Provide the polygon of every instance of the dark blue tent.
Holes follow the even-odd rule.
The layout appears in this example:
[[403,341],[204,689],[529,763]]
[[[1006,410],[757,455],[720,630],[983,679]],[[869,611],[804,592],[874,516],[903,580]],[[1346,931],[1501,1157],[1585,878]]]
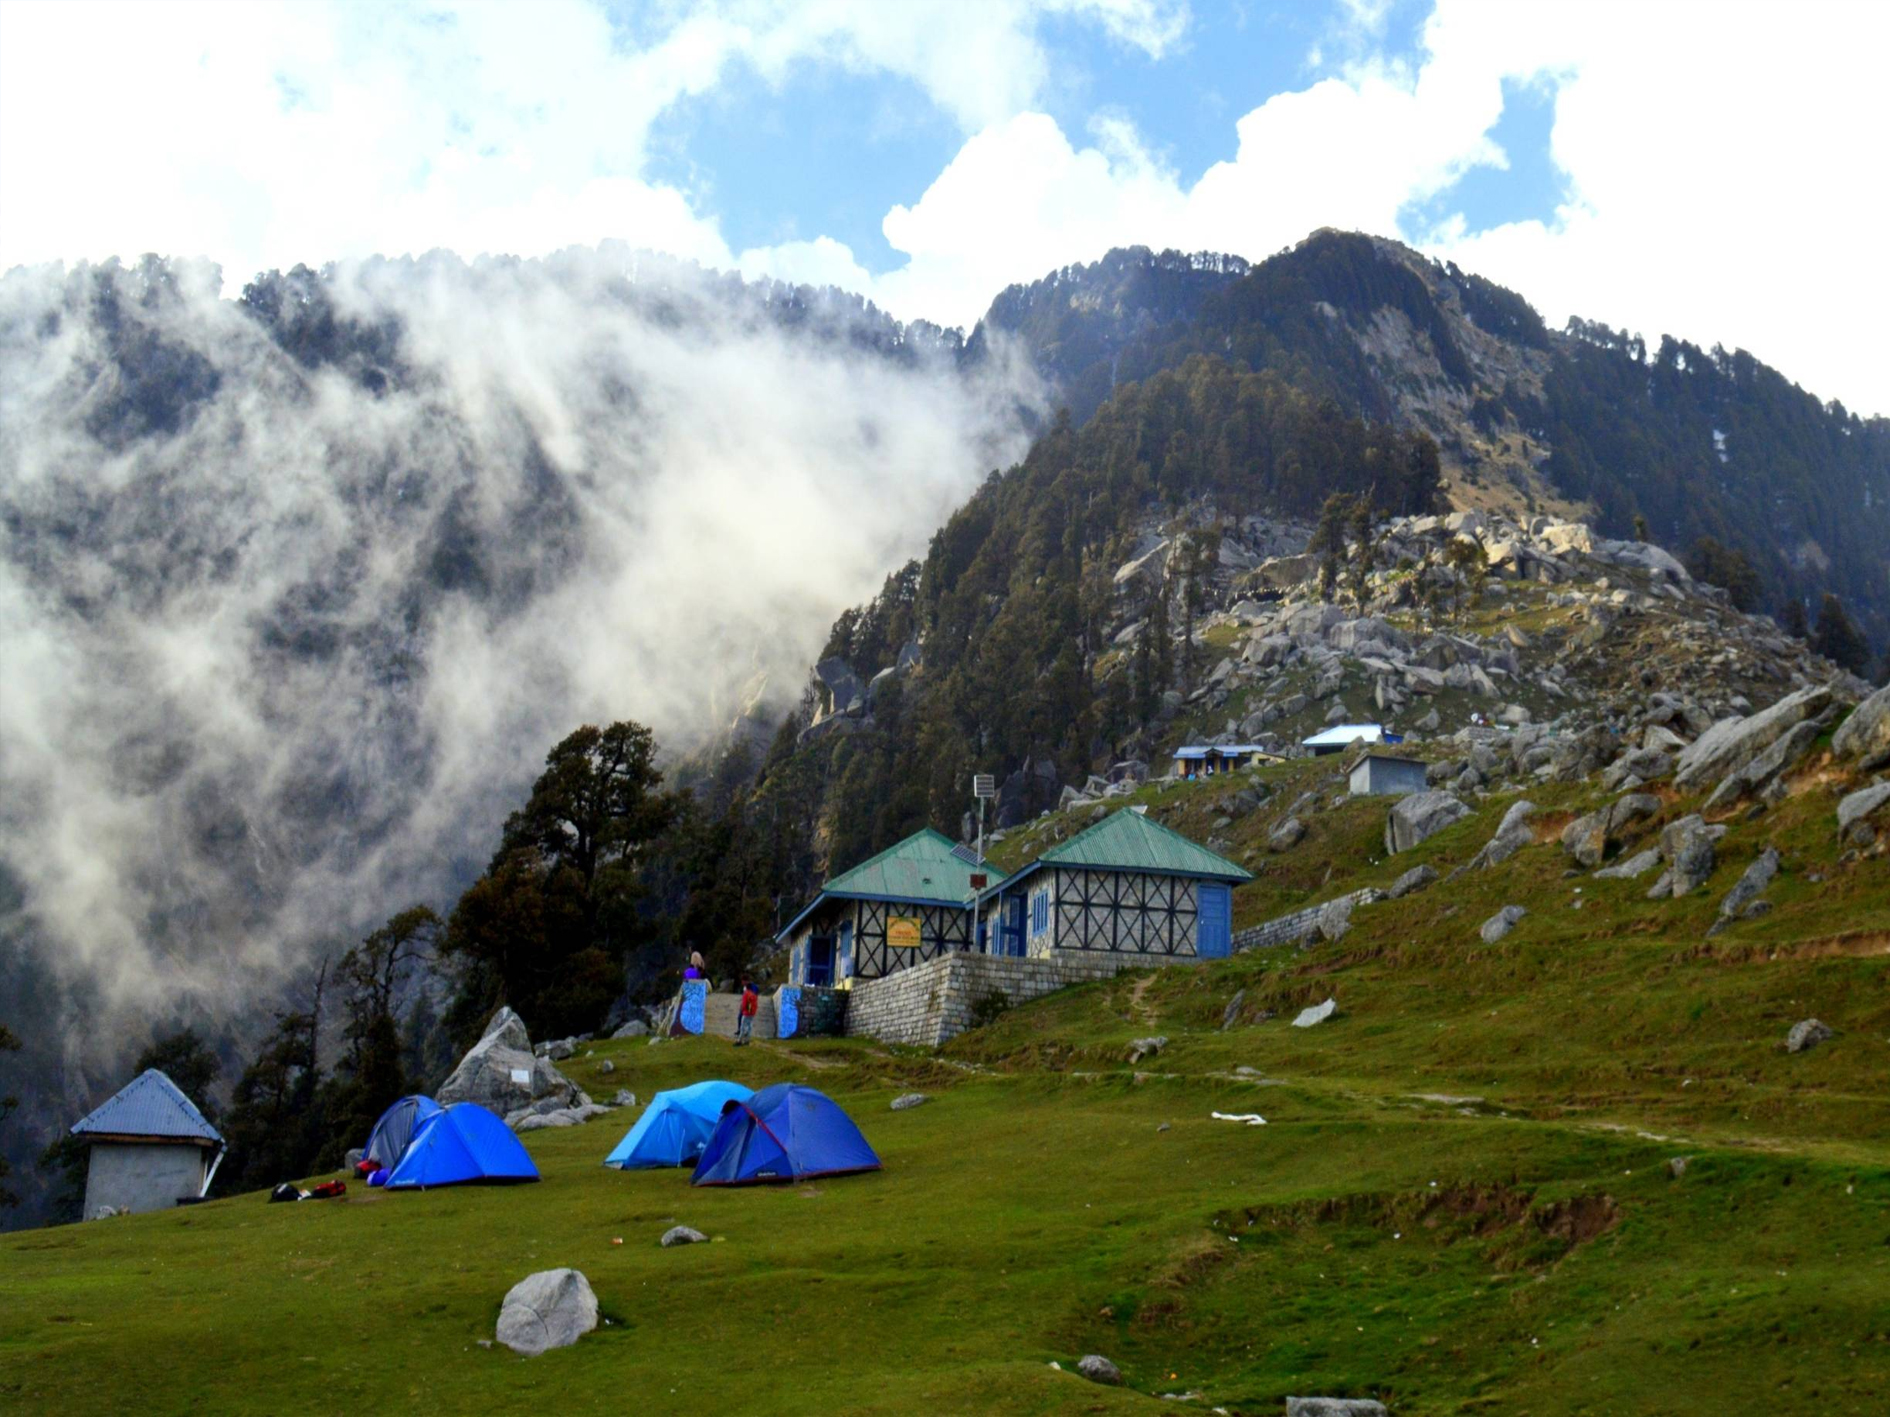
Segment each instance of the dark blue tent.
[[363,1150],[363,1161],[376,1161],[381,1169],[394,1170],[404,1157],[413,1140],[428,1120],[442,1110],[438,1103],[423,1094],[401,1098],[385,1110],[374,1126]]
[[764,1089],[746,1101],[729,1102],[692,1176],[692,1185],[742,1185],[877,1170],[882,1164],[852,1120],[831,1100],[812,1088],[784,1083]]
[[728,1101],[745,1101],[753,1096],[752,1090],[740,1084],[712,1079],[681,1089],[658,1092],[635,1124],[605,1159],[604,1165],[620,1169],[679,1166],[695,1161],[701,1154],[720,1119],[723,1107]]
[[475,1103],[454,1103],[425,1122],[401,1161],[386,1181],[387,1189],[424,1188],[472,1182],[538,1181],[539,1173],[519,1140],[498,1116]]

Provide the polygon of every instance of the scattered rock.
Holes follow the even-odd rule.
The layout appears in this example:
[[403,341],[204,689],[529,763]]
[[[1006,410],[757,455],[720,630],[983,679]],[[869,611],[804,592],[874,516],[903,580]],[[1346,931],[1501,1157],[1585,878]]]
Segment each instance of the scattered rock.
[[1090,1354],[1081,1358],[1076,1365],[1076,1371],[1084,1377],[1094,1382],[1109,1385],[1119,1385],[1122,1380],[1121,1373],[1115,1364],[1102,1355]]
[[641,1019],[632,1019],[622,1025],[610,1036],[614,1039],[620,1039],[640,1037],[648,1035],[650,1031],[649,1025]]
[[890,1110],[907,1110],[922,1105],[930,1100],[929,1095],[915,1092],[902,1095],[894,1099],[890,1105]]
[[637,1095],[633,1092],[626,1089],[619,1089],[613,1098],[612,1105],[618,1108],[633,1107],[637,1106]]
[[1534,838],[1528,824],[1536,810],[1533,803],[1523,800],[1512,804],[1500,822],[1497,832],[1470,863],[1472,867],[1487,869],[1507,860],[1523,847],[1532,843]]
[[1296,817],[1289,816],[1275,827],[1269,835],[1267,843],[1269,849],[1274,852],[1283,852],[1298,844],[1306,836],[1306,826]]
[[1469,814],[1472,809],[1449,792],[1427,791],[1406,796],[1393,806],[1387,818],[1385,841],[1387,853],[1392,854],[1411,848]]
[[1890,685],[1870,695],[1858,705],[1837,729],[1832,742],[1832,752],[1840,759],[1855,759],[1860,770],[1870,771],[1890,764]]
[[1658,847],[1647,849],[1612,865],[1594,872],[1596,879],[1635,879],[1657,866],[1662,858]]
[[1879,783],[1848,794],[1838,804],[1836,815],[1840,835],[1848,833],[1853,825],[1869,817],[1890,801],[1890,783]]
[[1421,890],[1438,879],[1438,872],[1428,864],[1415,867],[1399,876],[1386,892],[1387,898],[1398,899]]
[[1785,1044],[1786,1051],[1794,1054],[1805,1051],[1835,1037],[1834,1031],[1814,1017],[1799,1022],[1790,1029]]
[[1592,868],[1600,864],[1609,846],[1632,825],[1660,813],[1661,800],[1651,794],[1630,793],[1607,806],[1569,823],[1563,830],[1560,840],[1565,850],[1582,866]]
[[614,1073],[616,1069],[613,1060],[605,1059],[598,1064],[598,1071],[602,1074],[608,1075]]
[[1236,992],[1224,1009],[1221,1031],[1228,1031],[1238,1020],[1241,1008],[1244,1002],[1244,989]]
[[1680,898],[1698,888],[1712,875],[1716,865],[1714,843],[1717,833],[1706,825],[1701,817],[1695,814],[1668,825],[1661,834],[1661,852],[1668,862],[1668,868],[1649,895],[1650,899]]
[[1505,937],[1526,914],[1525,907],[1512,904],[1504,907],[1480,927],[1480,935],[1485,944],[1493,944]]
[[1763,892],[1777,874],[1780,859],[1776,848],[1768,847],[1749,866],[1740,879],[1722,901],[1719,912],[1721,917],[1729,920],[1738,916]]
[[1139,1063],[1143,1058],[1157,1054],[1166,1046],[1168,1041],[1164,1035],[1137,1039],[1132,1041],[1127,1061],[1131,1064]]
[[706,1242],[708,1237],[701,1232],[685,1225],[676,1225],[665,1232],[660,1239],[660,1245],[665,1248]]
[[1329,998],[1321,1004],[1304,1009],[1293,1021],[1293,1027],[1305,1028],[1314,1026],[1331,1017],[1336,1011],[1336,999]]
[[552,1348],[569,1346],[598,1325],[597,1300],[585,1276],[572,1268],[561,1268],[535,1273],[516,1284],[505,1296],[496,1329],[496,1340],[523,1356],[536,1356]]
[[1350,896],[1337,898],[1326,905],[1319,914],[1316,926],[1318,935],[1328,943],[1336,943],[1349,931],[1351,913],[1355,903]]
[[1382,1403],[1370,1399],[1287,1396],[1286,1401],[1286,1417],[1388,1417],[1387,1410]]
[[1671,1178],[1677,1180],[1684,1176],[1691,1158],[1680,1156],[1671,1158],[1667,1164],[1667,1169]]

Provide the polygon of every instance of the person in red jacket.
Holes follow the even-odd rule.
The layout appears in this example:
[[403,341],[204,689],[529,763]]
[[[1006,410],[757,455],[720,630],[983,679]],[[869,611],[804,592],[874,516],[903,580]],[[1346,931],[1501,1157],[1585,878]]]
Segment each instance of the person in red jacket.
[[758,1010],[759,997],[757,987],[749,977],[743,975],[741,1000],[739,1008],[735,1046],[743,1046],[751,1042],[751,1032],[754,1017]]

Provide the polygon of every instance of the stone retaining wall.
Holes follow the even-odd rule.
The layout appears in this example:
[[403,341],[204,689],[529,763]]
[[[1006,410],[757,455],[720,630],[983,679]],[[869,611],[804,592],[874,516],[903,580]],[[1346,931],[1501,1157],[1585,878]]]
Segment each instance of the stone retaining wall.
[[[1232,948],[1234,952],[1299,943],[1315,934],[1320,916],[1334,901],[1323,901],[1237,932],[1232,937]],[[1380,897],[1380,892],[1372,888],[1366,888],[1334,900],[1350,899],[1354,904],[1365,904]]]
[[1047,957],[1023,958],[965,953],[945,955],[885,977],[854,984],[847,1007],[846,1032],[849,1036],[868,1035],[888,1042],[935,1047],[970,1028],[974,1004],[992,993],[1001,994],[1014,1006],[1071,985],[1109,978],[1124,969],[1197,961],[1192,957],[1121,952],[1058,951]]

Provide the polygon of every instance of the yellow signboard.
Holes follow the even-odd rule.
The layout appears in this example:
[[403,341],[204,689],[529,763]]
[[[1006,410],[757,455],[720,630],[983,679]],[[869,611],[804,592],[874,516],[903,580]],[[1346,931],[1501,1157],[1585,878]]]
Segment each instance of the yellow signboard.
[[916,917],[890,917],[887,923],[886,942],[889,947],[903,949],[919,949],[922,943],[921,920]]

